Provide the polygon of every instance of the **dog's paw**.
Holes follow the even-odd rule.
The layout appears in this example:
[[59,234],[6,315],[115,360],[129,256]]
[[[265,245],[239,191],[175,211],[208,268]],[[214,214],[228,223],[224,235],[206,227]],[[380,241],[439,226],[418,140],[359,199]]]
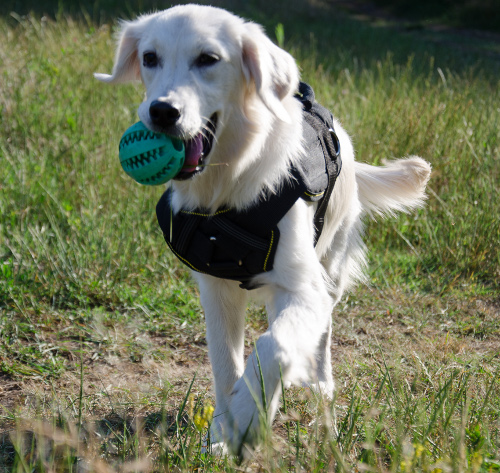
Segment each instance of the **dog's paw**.
[[209,439],[205,438],[202,444],[201,453],[204,454],[209,454],[220,457],[226,456],[229,454],[229,450],[224,442],[207,443]]
[[[210,429],[210,433],[205,436],[202,443],[201,453],[209,454],[220,457],[229,455],[233,455],[241,460],[252,457],[254,439],[255,439],[256,428],[252,423],[253,415],[247,415],[240,410],[237,415],[240,421],[235,421],[234,415],[231,415],[231,410],[226,412],[215,417]],[[244,419],[250,419],[247,428],[243,431],[238,427],[246,424]],[[253,401],[253,407],[256,407]]]
[[335,387],[333,382],[324,381],[320,381],[316,383],[305,383],[304,386],[309,388],[316,394],[322,398],[326,400],[333,400],[334,396]]

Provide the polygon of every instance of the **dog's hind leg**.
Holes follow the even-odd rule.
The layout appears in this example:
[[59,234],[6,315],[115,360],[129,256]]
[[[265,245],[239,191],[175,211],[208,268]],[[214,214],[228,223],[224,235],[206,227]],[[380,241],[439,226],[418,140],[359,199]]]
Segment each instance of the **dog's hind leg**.
[[313,379],[313,382],[309,384],[309,387],[320,395],[328,399],[333,399],[334,391],[334,381],[332,373],[331,348],[331,343],[332,325],[330,320],[330,322],[327,329],[321,337],[316,355],[316,379]]
[[219,444],[223,441],[223,426],[226,421],[229,399],[235,383],[243,374],[244,366],[244,334],[245,312],[247,301],[247,291],[240,288],[237,282],[219,279],[207,275],[196,274],[200,288],[200,298],[205,314],[209,355],[213,372],[215,386],[216,406],[210,434],[212,443]]
[[[327,253],[322,259],[322,264],[327,275],[323,276],[328,279],[328,289],[333,300],[333,308],[340,300],[345,290],[354,280],[362,278],[362,270],[365,264],[364,255],[365,248],[361,238],[361,223],[358,214],[354,213],[345,217],[343,222],[336,234]],[[310,386],[313,390],[328,398],[333,399],[334,383],[332,374],[331,355],[331,345],[332,323],[331,315],[328,325],[320,340],[316,356],[316,368],[317,378]]]

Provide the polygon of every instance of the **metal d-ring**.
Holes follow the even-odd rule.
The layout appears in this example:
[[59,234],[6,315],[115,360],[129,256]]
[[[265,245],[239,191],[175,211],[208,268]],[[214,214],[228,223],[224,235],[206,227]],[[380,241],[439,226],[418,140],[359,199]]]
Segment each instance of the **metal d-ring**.
[[331,136],[335,150],[336,156],[338,157],[340,153],[340,143],[338,137],[335,132],[333,128],[329,128],[329,130],[328,130]]

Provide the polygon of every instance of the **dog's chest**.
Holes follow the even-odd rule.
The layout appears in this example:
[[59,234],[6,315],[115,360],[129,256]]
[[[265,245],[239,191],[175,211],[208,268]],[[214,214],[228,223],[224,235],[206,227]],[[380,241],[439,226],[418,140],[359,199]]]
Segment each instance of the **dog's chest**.
[[243,288],[253,289],[252,280],[255,275],[273,270],[274,257],[279,243],[280,234],[278,227],[279,222],[299,198],[318,203],[313,223],[316,229],[316,243],[323,225],[323,218],[330,195],[341,167],[340,151],[333,127],[333,119],[328,111],[314,102],[314,93],[310,95],[303,94],[300,98],[304,105],[304,137],[306,144],[307,153],[290,171],[292,178],[283,183],[278,193],[264,193],[258,202],[245,211],[223,208],[212,214],[201,208],[191,211],[181,210],[174,214],[171,204],[173,190],[166,191],[157,204],[157,217],[167,245],[180,260],[193,270],[220,278],[240,281]]

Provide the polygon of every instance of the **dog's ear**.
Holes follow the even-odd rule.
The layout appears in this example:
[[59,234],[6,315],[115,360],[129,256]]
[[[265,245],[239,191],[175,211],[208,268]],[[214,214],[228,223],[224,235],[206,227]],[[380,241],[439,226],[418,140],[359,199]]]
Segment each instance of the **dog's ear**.
[[283,121],[290,122],[290,116],[282,104],[283,99],[297,90],[299,78],[298,68],[292,56],[274,44],[265,34],[260,26],[249,22],[244,25],[244,32],[242,42],[242,56],[243,72],[248,82],[253,80],[258,95],[267,108]]
[[131,22],[122,22],[118,42],[112,74],[93,73],[95,78],[101,81],[109,83],[120,83],[137,80],[141,80],[140,69],[140,63],[138,55],[138,43],[144,29],[145,19],[141,18]]

